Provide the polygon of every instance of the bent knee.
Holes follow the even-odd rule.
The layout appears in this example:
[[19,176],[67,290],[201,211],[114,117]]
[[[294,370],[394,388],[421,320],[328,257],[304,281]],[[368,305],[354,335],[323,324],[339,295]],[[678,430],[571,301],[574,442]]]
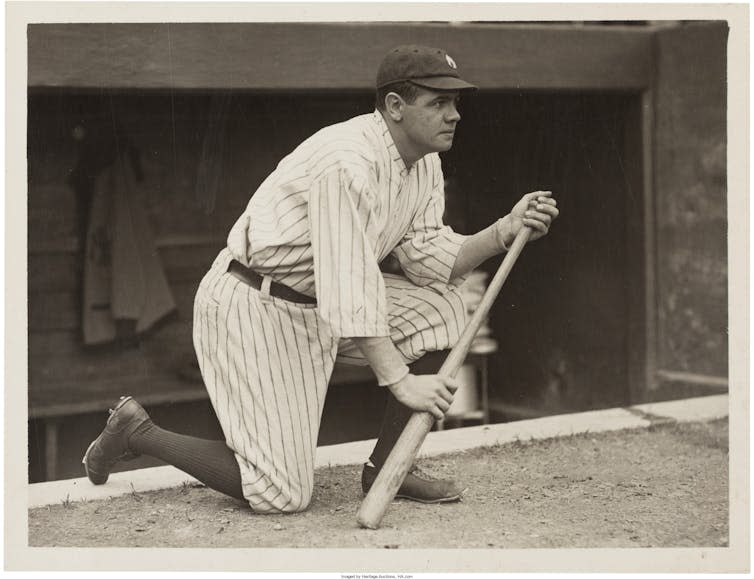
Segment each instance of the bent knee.
[[308,489],[304,490],[297,489],[296,491],[286,490],[282,490],[272,495],[276,495],[270,498],[261,498],[256,496],[246,497],[248,504],[255,513],[264,514],[291,514],[305,511],[310,505],[312,498],[312,491]]
[[285,513],[296,513],[303,512],[307,510],[311,502],[311,495],[305,497],[301,497],[301,500],[292,501],[281,509],[280,512]]

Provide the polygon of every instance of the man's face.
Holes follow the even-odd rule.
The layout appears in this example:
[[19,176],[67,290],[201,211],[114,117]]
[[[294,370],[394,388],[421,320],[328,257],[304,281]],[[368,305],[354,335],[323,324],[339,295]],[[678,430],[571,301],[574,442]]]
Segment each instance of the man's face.
[[461,117],[457,109],[459,98],[459,91],[437,91],[421,88],[413,105],[406,103],[403,111],[402,128],[410,144],[415,151],[423,156],[429,153],[446,151],[451,148],[456,126]]

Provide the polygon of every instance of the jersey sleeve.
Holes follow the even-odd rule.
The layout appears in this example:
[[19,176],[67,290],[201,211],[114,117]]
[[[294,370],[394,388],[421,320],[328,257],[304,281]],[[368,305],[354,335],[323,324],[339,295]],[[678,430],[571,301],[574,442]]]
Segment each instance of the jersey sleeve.
[[319,315],[329,326],[334,336],[344,338],[389,336],[385,287],[374,250],[373,205],[367,179],[340,168],[329,172],[314,182],[310,192],[309,211],[316,291]]
[[454,232],[450,226],[444,225],[442,219],[445,206],[442,173],[438,166],[435,172],[436,177],[428,202],[422,211],[418,212],[403,240],[393,251],[407,277],[415,284],[425,286],[435,282],[448,285],[457,286],[463,283],[465,276],[449,279],[459,251],[468,236]]

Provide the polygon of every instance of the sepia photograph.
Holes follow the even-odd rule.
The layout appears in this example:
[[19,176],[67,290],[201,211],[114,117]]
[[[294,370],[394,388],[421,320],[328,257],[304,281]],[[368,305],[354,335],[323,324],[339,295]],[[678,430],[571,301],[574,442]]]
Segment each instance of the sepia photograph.
[[8,106],[6,219],[6,395],[6,508],[17,512],[26,533],[5,533],[7,570],[226,570],[404,574],[520,571],[745,572],[749,570],[748,266],[748,5],[678,5],[660,11],[647,5],[361,4],[218,5],[174,3],[19,3],[8,3]]

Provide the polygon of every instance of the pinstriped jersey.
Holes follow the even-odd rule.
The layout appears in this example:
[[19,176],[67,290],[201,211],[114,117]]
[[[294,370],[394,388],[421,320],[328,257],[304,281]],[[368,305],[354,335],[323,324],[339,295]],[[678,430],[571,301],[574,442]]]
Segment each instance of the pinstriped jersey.
[[[388,336],[386,293],[379,263],[391,253],[398,259],[405,274],[415,285],[458,284],[463,280],[450,280],[450,274],[458,252],[466,237],[443,224],[444,185],[440,159],[436,153],[427,155],[408,168],[403,162],[380,112],[372,112],[322,129],[303,142],[281,162],[257,190],[228,236],[228,248],[236,258],[249,264],[252,269],[304,294],[317,298],[319,315],[328,324],[333,336],[344,337]],[[240,257],[237,239],[246,230],[248,254]]]

